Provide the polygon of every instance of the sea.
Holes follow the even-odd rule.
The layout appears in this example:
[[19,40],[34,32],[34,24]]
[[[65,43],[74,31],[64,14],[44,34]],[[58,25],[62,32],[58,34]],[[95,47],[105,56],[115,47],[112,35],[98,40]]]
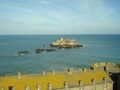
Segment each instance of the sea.
[[[95,35],[0,35],[0,76],[10,75],[14,75],[20,72],[24,74],[38,74],[44,71],[44,72],[48,72],[52,70],[57,71],[67,70],[68,68],[79,69],[83,67],[87,67],[87,69],[91,65],[97,62],[109,62],[120,63],[120,35],[97,35],[93,34]],[[35,53],[35,50],[38,48],[50,48],[50,44],[60,38],[65,38],[78,40],[77,41],[81,44],[85,46],[83,47],[68,49],[56,49],[56,51],[50,52]],[[22,56],[16,56],[15,58],[14,54],[21,51],[29,51],[29,54],[26,54]]]

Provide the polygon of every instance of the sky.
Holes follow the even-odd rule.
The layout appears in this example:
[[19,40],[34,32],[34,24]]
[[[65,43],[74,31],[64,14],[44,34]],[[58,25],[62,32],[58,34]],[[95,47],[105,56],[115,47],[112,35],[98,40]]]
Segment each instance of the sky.
[[26,34],[120,34],[120,0],[0,0],[0,35],[7,35]]

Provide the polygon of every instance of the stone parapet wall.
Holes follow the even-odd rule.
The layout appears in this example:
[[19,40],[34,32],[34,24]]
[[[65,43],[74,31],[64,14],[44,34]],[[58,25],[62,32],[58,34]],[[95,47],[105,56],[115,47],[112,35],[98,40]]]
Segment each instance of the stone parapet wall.
[[113,84],[114,83],[111,82],[104,84],[105,83],[101,84],[91,85],[80,87],[67,88],[61,89],[55,89],[58,90],[113,90]]

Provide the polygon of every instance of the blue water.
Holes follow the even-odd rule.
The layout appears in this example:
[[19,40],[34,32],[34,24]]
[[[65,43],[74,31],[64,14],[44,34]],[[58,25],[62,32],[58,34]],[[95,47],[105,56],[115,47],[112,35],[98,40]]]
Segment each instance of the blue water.
[[[20,71],[25,74],[34,73],[39,73],[43,71],[48,71],[53,69],[56,70],[64,70],[71,67],[76,68],[76,69],[82,67],[88,67],[92,64],[101,61],[109,61],[117,63],[120,63],[120,35],[1,35],[0,38],[0,75],[6,75],[15,74],[19,71]],[[48,47],[49,44],[57,39],[62,38],[60,37],[74,39],[78,40],[78,42],[84,45],[85,45],[85,47],[70,49],[61,49],[54,52],[47,52],[49,53],[44,52],[39,54],[34,53],[36,48],[41,48]],[[32,53],[24,56],[14,57],[13,58],[13,54],[18,51],[22,51],[23,50],[27,50]]]

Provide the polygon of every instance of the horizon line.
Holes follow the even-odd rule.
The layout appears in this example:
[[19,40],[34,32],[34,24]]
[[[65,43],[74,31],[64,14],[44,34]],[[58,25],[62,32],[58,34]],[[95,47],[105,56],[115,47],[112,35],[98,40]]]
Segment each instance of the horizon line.
[[120,34],[115,34],[117,33],[113,34],[105,34],[107,33],[101,34],[102,33],[98,34],[93,33],[91,34],[71,34],[65,33],[67,34],[0,34],[0,36],[4,35],[2,36],[8,35],[12,35],[10,36],[15,35],[19,35],[17,36],[21,35],[19,36],[26,35],[120,35]]

